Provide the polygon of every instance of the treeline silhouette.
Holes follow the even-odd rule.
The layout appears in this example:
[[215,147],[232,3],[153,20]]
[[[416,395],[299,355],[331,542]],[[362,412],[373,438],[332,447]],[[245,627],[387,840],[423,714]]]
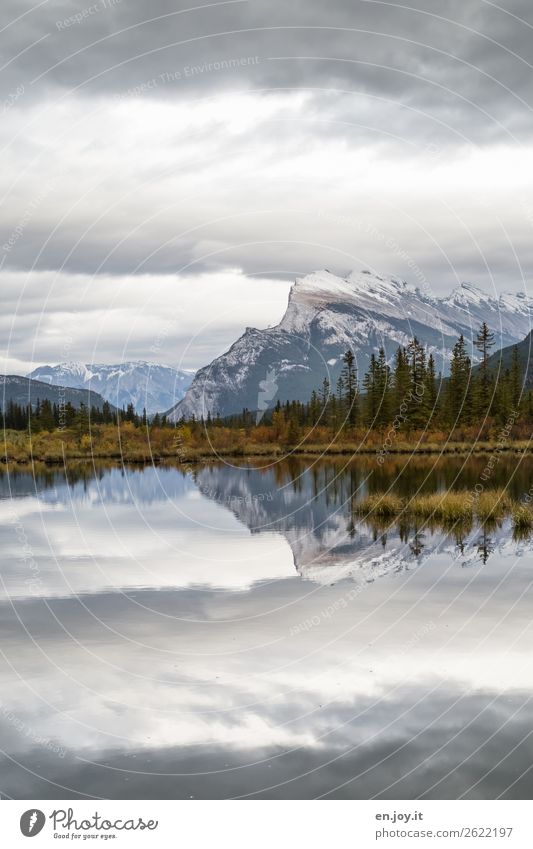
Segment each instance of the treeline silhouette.
[[[347,351],[343,357],[343,367],[334,387],[326,377],[306,403],[297,400],[277,401],[273,409],[265,412],[260,426],[272,428],[275,437],[282,429],[288,442],[296,440],[304,428],[325,427],[337,432],[358,427],[380,430],[392,426],[401,432],[434,427],[440,430],[485,424],[533,424],[533,393],[525,388],[517,345],[513,348],[510,366],[497,372],[489,368],[488,362],[495,336],[484,322],[472,342],[479,355],[479,363],[473,367],[465,339],[461,335],[452,349],[449,378],[436,373],[435,359],[415,337],[407,346],[398,346],[390,366],[383,347],[371,357],[368,370],[360,379],[356,369],[354,353]],[[244,409],[241,414],[224,418],[208,415],[206,420],[184,419],[179,423],[195,433],[204,426],[250,428],[256,421],[256,412]]]
[[118,411],[106,401],[101,408],[52,403],[48,400],[37,401],[35,405],[20,405],[11,401],[0,415],[0,421],[4,429],[34,432],[72,429],[80,435],[90,433],[92,426],[129,424],[135,428],[161,429],[179,427],[186,438],[199,439],[213,428],[254,432],[254,441],[278,441],[294,443],[310,432],[342,434],[357,428],[380,432],[389,427],[406,433],[423,429],[450,432],[457,428],[527,425],[533,425],[533,393],[525,387],[517,346],[513,348],[510,366],[497,372],[489,368],[488,361],[494,342],[494,335],[483,322],[472,343],[479,354],[480,363],[473,367],[465,338],[460,336],[452,351],[449,378],[436,373],[435,361],[415,336],[407,346],[398,346],[390,366],[383,347],[371,357],[368,369],[360,379],[353,352],[347,350],[342,359],[342,369],[334,387],[326,377],[307,401],[294,400],[278,401],[258,422],[256,410],[243,409],[240,414],[224,417],[208,414],[206,418],[183,418],[175,424],[159,413],[149,420],[145,410],[139,415],[131,404]]
[[[76,429],[84,433],[89,432],[91,425],[104,425],[111,424],[118,425],[123,422],[130,422],[136,427],[140,427],[149,423],[145,409],[141,415],[136,413],[133,404],[119,410],[112,407],[109,402],[105,401],[101,408],[94,406],[89,407],[82,403],[75,408],[70,401],[63,405],[51,402],[47,399],[41,400],[37,399],[35,404],[21,405],[9,400],[4,411],[0,410],[0,423],[2,428],[21,431],[29,430],[33,432],[48,431],[67,428]],[[166,417],[157,414],[152,421],[153,426],[163,426],[167,424]]]

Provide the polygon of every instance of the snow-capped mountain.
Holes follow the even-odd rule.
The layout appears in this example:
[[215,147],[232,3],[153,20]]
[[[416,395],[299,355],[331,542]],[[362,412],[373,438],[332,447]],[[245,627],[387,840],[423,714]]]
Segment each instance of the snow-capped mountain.
[[40,366],[27,376],[52,385],[89,389],[98,393],[116,407],[121,408],[132,403],[139,414],[145,407],[148,415],[165,411],[183,397],[193,378],[193,374],[163,365],[140,361],[133,361],[114,365],[98,364],[85,364],[74,362],[64,363],[54,366]]
[[[242,411],[263,409],[277,400],[307,400],[313,389],[319,388],[324,376],[328,376],[333,389],[340,372],[342,355],[349,349],[354,352],[360,377],[367,369],[370,355],[383,346],[390,361],[399,344],[406,345],[415,335],[434,356],[439,370],[446,373],[453,346],[461,332],[469,343],[484,320],[494,332],[498,348],[520,341],[529,333],[533,302],[522,293],[510,293],[492,297],[468,283],[462,284],[446,298],[437,298],[395,277],[382,277],[366,271],[354,272],[344,279],[324,269],[297,280],[291,289],[287,310],[278,326],[262,330],[249,327],[227,352],[199,371],[183,399],[169,413],[171,419],[219,413],[224,416]],[[477,360],[475,349],[471,359]]]

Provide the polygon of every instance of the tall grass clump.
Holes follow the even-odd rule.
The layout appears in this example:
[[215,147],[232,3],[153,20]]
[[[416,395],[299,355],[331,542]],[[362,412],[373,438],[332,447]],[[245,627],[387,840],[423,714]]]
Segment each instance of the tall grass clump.
[[513,509],[512,514],[512,521],[514,530],[523,534],[526,535],[533,530],[533,511],[529,506],[522,504],[516,504]]
[[378,494],[368,495],[364,497],[354,505],[354,509],[358,514],[386,518],[396,516],[401,513],[404,508],[404,501],[398,496],[391,493]]
[[429,519],[445,523],[463,522],[472,519],[472,498],[468,492],[447,492],[416,496],[407,505],[407,511],[422,518]]
[[476,498],[474,502],[474,511],[477,519],[482,522],[489,521],[495,521],[504,517],[512,510],[513,504],[512,500],[504,490],[500,489],[481,492]]

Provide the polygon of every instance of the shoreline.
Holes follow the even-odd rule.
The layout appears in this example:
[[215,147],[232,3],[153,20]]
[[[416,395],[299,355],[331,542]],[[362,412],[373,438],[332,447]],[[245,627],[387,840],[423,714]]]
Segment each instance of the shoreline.
[[399,457],[460,456],[465,457],[498,454],[521,456],[533,454],[533,440],[510,440],[505,446],[493,441],[480,441],[476,443],[455,442],[410,444],[406,443],[398,444],[384,456],[380,446],[364,445],[312,445],[297,447],[270,445],[261,450],[254,446],[247,450],[245,445],[240,451],[233,448],[207,451],[198,448],[186,449],[175,452],[129,450],[119,451],[77,450],[65,444],[67,451],[52,455],[46,451],[29,451],[23,456],[6,456],[5,449],[0,457],[0,468],[7,469],[11,467],[24,466],[40,463],[48,467],[62,467],[65,463],[103,461],[128,463],[133,465],[160,464],[170,463],[182,466],[226,460],[259,460],[276,461],[294,458],[306,459],[346,457],[380,457],[382,464]]

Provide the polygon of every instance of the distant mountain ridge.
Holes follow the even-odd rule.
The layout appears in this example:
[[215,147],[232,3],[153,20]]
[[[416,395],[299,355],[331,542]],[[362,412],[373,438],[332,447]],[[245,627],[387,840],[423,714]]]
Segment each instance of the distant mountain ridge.
[[130,361],[117,364],[85,364],[77,362],[62,363],[55,366],[41,366],[33,370],[27,377],[42,381],[49,384],[88,389],[97,392],[105,399],[118,408],[127,407],[131,402],[139,415],[145,407],[148,415],[164,412],[183,397],[193,378],[193,374],[168,366],[142,361]]
[[91,390],[73,388],[51,385],[47,383],[18,375],[0,375],[0,409],[6,410],[10,402],[23,406],[36,405],[38,401],[48,400],[53,404],[63,405],[69,403],[75,408],[79,408],[83,403],[87,408],[96,407],[101,410],[106,400],[99,394]]
[[[526,338],[514,344],[497,351],[490,356],[487,361],[487,366],[493,375],[502,375],[506,370],[511,368],[513,357],[513,351],[516,344],[518,355],[518,361],[523,380],[524,390],[533,389],[533,330]],[[474,369],[477,371],[479,366]]]
[[[530,332],[533,301],[522,293],[506,293],[493,298],[471,284],[463,283],[447,297],[437,298],[395,277],[385,277],[367,271],[355,272],[343,278],[324,270],[300,278],[292,286],[286,311],[279,325],[262,330],[249,327],[228,351],[198,371],[184,397],[168,413],[170,420],[219,414],[223,416],[259,408],[266,382],[273,404],[278,400],[308,400],[312,391],[319,388],[324,376],[328,376],[333,392],[342,367],[342,356],[348,349],[354,352],[360,378],[367,369],[371,354],[383,347],[390,361],[398,345],[406,345],[415,335],[435,358],[438,369],[446,374],[453,346],[461,333],[470,345],[483,320],[495,332],[498,348],[511,345],[523,339]],[[474,348],[470,354],[476,361],[477,353]]]

